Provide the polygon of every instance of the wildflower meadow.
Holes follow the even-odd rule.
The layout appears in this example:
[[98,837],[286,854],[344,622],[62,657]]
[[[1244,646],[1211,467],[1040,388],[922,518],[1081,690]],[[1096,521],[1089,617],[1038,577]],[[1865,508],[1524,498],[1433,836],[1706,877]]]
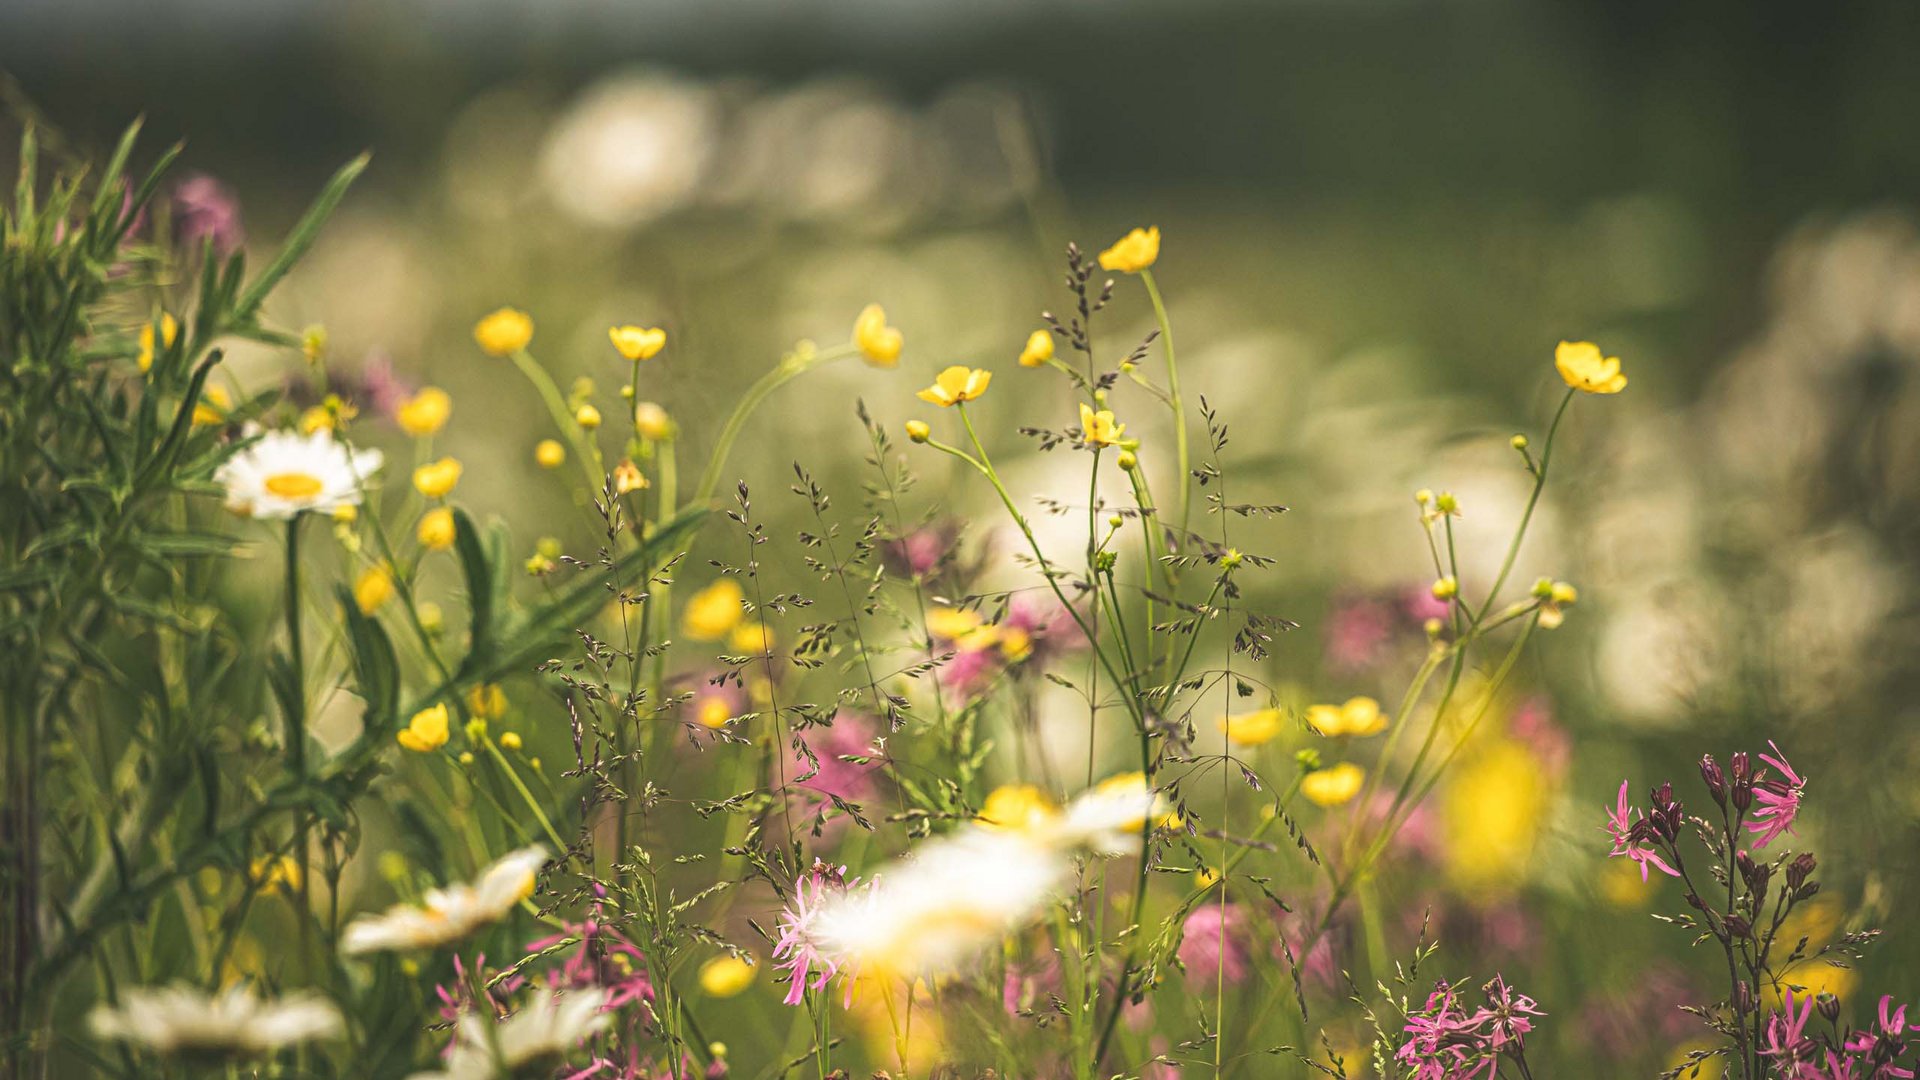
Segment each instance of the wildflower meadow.
[[[908,258],[826,252],[885,216],[867,204],[787,250],[740,239],[749,195],[719,195],[637,256],[598,239],[665,189],[615,189],[591,135],[551,181],[592,224],[566,235],[518,202],[457,235],[379,183],[380,153],[261,204],[134,123],[96,151],[27,116],[0,222],[0,661],[0,1077],[628,1080],[1180,1080],[1238,1078],[1892,1080],[1920,1069],[1911,742],[1891,732],[1910,655],[1897,497],[1782,479],[1787,460],[1824,460],[1864,484],[1896,474],[1911,432],[1896,409],[1869,430],[1810,411],[1839,394],[1824,356],[1851,317],[1883,353],[1912,347],[1920,228],[1873,218],[1810,225],[1777,254],[1779,286],[1723,384],[1683,414],[1652,334],[1615,314],[1551,325],[1520,290],[1489,335],[1512,407],[1467,408],[1417,362],[1315,365],[1298,339],[1232,334],[1221,289],[1242,241],[1170,224],[1153,204],[1078,218],[1022,188],[1033,230],[990,242],[976,219]],[[651,93],[648,117],[695,115],[642,83],[587,99],[582,115]],[[506,199],[472,178],[449,181],[448,201]]]

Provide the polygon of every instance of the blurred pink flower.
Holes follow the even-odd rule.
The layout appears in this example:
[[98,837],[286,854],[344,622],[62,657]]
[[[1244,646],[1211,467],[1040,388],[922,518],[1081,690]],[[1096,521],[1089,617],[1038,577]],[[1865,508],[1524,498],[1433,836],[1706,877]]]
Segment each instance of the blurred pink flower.
[[1251,952],[1247,938],[1247,912],[1239,904],[1206,904],[1191,912],[1185,922],[1177,956],[1186,969],[1189,982],[1210,986],[1223,977],[1226,983],[1236,985],[1245,979],[1250,970]]
[[238,198],[230,187],[211,175],[195,172],[183,178],[172,191],[171,208],[176,242],[183,248],[197,249],[203,241],[211,239],[215,252],[224,257],[232,254],[244,244],[246,236],[242,222]]
[[1399,621],[1399,614],[1391,604],[1378,598],[1354,594],[1336,596],[1327,616],[1324,646],[1327,666],[1336,672],[1349,673],[1370,668],[1381,659]]

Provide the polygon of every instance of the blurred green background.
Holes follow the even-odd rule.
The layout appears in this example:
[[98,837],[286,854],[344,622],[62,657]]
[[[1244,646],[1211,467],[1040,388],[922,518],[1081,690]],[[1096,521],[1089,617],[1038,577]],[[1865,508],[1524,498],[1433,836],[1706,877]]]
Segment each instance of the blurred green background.
[[[1506,438],[1540,428],[1559,389],[1548,361],[1560,338],[1592,338],[1623,358],[1633,384],[1619,399],[1576,402],[1544,515],[1515,576],[1559,575],[1582,586],[1582,604],[1530,659],[1509,735],[1435,800],[1435,874],[1412,868],[1387,893],[1455,910],[1444,966],[1473,975],[1503,969],[1561,1019],[1546,1035],[1570,1063],[1595,1051],[1658,1066],[1689,1029],[1656,1027],[1626,1004],[1657,978],[1706,1000],[1705,960],[1652,961],[1681,947],[1645,916],[1678,896],[1629,889],[1601,858],[1600,810],[1623,778],[1692,782],[1692,761],[1776,739],[1812,783],[1800,841],[1820,853],[1834,923],[1891,930],[1848,999],[1920,993],[1915,584],[1920,550],[1920,137],[1920,7],[1890,3],[1010,3],[180,3],[14,0],[0,7],[9,126],[35,115],[67,153],[98,153],[136,113],[148,117],[148,147],[184,137],[187,165],[237,189],[249,242],[270,245],[338,163],[367,148],[375,163],[271,312],[282,325],[325,324],[335,372],[446,386],[458,404],[440,446],[467,462],[466,501],[514,521],[528,549],[542,526],[588,548],[592,524],[530,456],[547,423],[510,367],[473,348],[472,320],[502,303],[527,308],[539,324],[533,350],[562,375],[595,377],[606,402],[624,376],[603,335],[616,321],[666,326],[673,342],[640,389],[679,419],[694,464],[738,390],[801,337],[840,342],[862,304],[879,300],[908,339],[901,371],[838,366],[781,392],[728,470],[778,494],[797,458],[851,502],[861,477],[857,397],[889,426],[926,413],[910,393],[952,361],[996,368],[995,394],[981,404],[1003,462],[1028,490],[1084,498],[1065,459],[1037,455],[1014,427],[1069,422],[1067,388],[1012,363],[1040,311],[1065,305],[1057,270],[1068,238],[1096,251],[1133,225],[1154,223],[1189,394],[1206,393],[1234,432],[1227,458],[1235,499],[1284,502],[1293,512],[1246,529],[1243,546],[1281,558],[1258,602],[1304,626],[1279,644],[1264,676],[1304,701],[1396,695],[1420,648],[1396,597],[1430,577],[1409,494],[1420,486],[1459,493],[1468,578],[1485,581],[1526,489]],[[1126,280],[1099,327],[1105,353],[1127,351],[1152,325],[1143,295]],[[231,370],[249,388],[286,378],[286,357],[240,354]],[[1121,402],[1131,434],[1165,436],[1144,402]],[[775,530],[800,528],[802,503],[768,495]],[[955,490],[950,513],[990,510],[977,493]],[[1492,849],[1500,882],[1461,867]]]

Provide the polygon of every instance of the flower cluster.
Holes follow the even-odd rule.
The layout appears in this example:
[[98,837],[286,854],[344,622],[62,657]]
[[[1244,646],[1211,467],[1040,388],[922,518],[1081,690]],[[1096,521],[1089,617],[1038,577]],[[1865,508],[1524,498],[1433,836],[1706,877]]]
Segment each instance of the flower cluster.
[[1489,1080],[1498,1074],[1504,1061],[1511,1061],[1522,1076],[1530,1075],[1525,1062],[1526,1037],[1534,1028],[1534,1018],[1544,1015],[1532,998],[1511,989],[1499,975],[1480,989],[1486,1003],[1469,1011],[1455,986],[1444,981],[1437,984],[1421,1009],[1408,1015],[1403,1032],[1408,1036],[1395,1053],[1394,1060],[1408,1068],[1410,1080]]

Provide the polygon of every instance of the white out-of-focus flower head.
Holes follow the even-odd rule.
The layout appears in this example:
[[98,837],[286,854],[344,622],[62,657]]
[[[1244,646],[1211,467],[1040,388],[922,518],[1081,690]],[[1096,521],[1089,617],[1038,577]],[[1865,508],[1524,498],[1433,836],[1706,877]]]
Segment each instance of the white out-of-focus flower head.
[[185,984],[155,988],[133,988],[122,991],[118,1005],[96,1007],[88,1018],[91,1031],[101,1039],[139,1044],[161,1054],[255,1056],[300,1042],[337,1037],[345,1030],[341,1014],[331,1002],[313,993],[289,994],[276,1000],[260,998],[243,986],[236,986],[214,996]]
[[400,904],[379,915],[362,917],[348,926],[342,937],[341,952],[353,954],[435,947],[461,940],[476,930],[500,920],[533,892],[538,872],[549,856],[545,847],[534,845],[508,853],[485,869],[475,883],[461,883],[428,891],[420,905]]
[[414,1074],[409,1080],[492,1080],[536,1066],[557,1064],[588,1038],[605,1028],[612,1018],[605,1010],[607,991],[597,988],[560,992],[544,987],[534,990],[525,1004],[506,1020],[497,1023],[470,1010],[462,1013],[444,1070]]

